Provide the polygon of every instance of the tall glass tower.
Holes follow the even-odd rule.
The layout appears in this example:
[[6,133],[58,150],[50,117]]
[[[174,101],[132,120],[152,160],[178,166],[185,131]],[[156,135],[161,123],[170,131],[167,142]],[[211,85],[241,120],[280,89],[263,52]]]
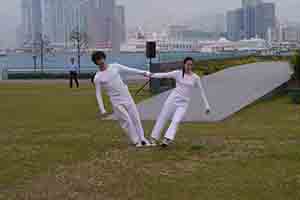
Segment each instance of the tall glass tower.
[[255,7],[263,2],[262,0],[242,0],[242,6],[243,8],[250,7]]
[[33,36],[32,40],[33,42],[37,42],[40,41],[40,38],[42,34],[42,13],[41,0],[32,0],[32,30]]

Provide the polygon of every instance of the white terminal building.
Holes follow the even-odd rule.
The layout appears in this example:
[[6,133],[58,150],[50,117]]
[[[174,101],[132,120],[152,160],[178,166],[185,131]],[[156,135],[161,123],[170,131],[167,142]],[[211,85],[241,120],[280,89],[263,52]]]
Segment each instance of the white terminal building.
[[[212,38],[202,39],[196,36],[194,37],[186,37],[182,34],[182,30],[188,28],[185,26],[170,26],[168,30],[165,30],[159,33],[155,32],[144,32],[140,27],[134,36],[129,38],[127,43],[123,44],[121,50],[124,51],[141,52],[145,51],[147,41],[156,41],[157,45],[157,50],[162,52],[173,51],[182,51],[205,52],[213,52],[236,51],[247,51],[264,50],[268,48],[268,43],[266,40],[257,38],[252,38],[248,40],[230,41],[223,37],[219,38]],[[194,33],[189,28],[187,34],[193,35]],[[197,30],[195,33],[197,34]]]

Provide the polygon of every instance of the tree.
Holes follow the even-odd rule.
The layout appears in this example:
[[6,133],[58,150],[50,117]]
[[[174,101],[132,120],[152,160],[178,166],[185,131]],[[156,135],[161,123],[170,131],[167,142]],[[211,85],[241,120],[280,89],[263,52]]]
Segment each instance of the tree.
[[81,32],[79,28],[80,27],[76,27],[71,33],[70,36],[70,40],[73,42],[74,46],[77,50],[77,59],[79,71],[80,73],[81,65],[81,57],[84,52],[86,51],[83,51],[88,49],[88,36],[86,32]]
[[300,104],[300,50],[297,50],[291,59],[290,62],[292,69],[293,73],[292,75],[292,79],[295,80],[296,84],[296,87],[290,88],[288,93],[292,100],[295,104]]
[[299,87],[300,89],[300,50],[297,50],[293,56],[290,62],[292,67],[293,73],[293,77],[296,81],[298,89]]

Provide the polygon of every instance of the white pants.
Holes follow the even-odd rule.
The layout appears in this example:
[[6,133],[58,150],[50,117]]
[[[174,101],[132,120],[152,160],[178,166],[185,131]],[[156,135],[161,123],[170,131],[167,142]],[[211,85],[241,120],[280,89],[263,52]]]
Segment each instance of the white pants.
[[172,118],[171,124],[170,125],[165,135],[165,138],[172,140],[176,139],[175,138],[178,127],[184,116],[188,108],[188,101],[185,100],[181,98],[177,94],[173,93],[169,97],[165,103],[161,112],[158,118],[152,133],[151,137],[157,140],[159,140],[160,139],[161,133],[164,128],[167,121],[171,118]]
[[129,101],[113,105],[113,110],[115,115],[121,126],[129,138],[132,143],[132,144],[136,144],[140,142],[141,141],[145,141],[144,131],[137,108],[133,100],[129,100]]

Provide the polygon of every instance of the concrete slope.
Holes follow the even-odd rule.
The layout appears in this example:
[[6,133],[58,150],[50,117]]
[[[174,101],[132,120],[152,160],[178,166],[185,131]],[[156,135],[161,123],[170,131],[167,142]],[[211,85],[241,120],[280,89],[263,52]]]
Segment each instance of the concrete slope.
[[[269,62],[265,63],[259,63],[251,64],[230,68],[203,78],[202,81],[212,108],[212,112],[209,116],[204,114],[204,105],[197,89],[193,92],[192,99],[184,121],[189,122],[214,122],[223,120],[264,96],[285,83],[290,79],[290,69],[288,63],[280,62]],[[171,91],[167,91],[143,102],[138,105],[142,120],[156,120],[166,99]]]

